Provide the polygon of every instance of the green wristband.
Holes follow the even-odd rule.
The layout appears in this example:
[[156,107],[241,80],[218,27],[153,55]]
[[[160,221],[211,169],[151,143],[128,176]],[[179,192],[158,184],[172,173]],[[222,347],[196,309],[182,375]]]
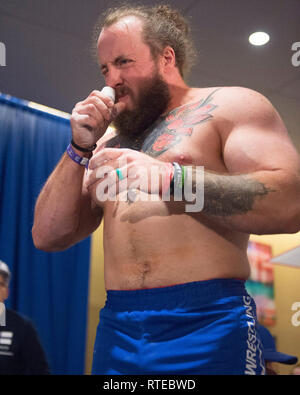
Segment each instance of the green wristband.
[[182,187],[184,187],[184,183],[186,175],[186,167],[182,165],[181,164],[182,172]]

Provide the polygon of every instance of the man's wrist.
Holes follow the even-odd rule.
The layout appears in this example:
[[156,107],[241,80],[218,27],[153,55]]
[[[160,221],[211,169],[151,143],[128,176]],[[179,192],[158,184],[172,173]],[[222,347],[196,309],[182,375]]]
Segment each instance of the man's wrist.
[[170,194],[170,196],[174,196],[176,190],[177,194],[179,190],[180,191],[183,191],[186,177],[187,177],[186,170],[185,166],[181,165],[176,162],[172,162],[174,163],[167,163],[166,166],[165,173],[162,184],[162,194],[165,194],[168,190]]
[[170,195],[175,196],[173,195],[179,192],[179,191],[182,192],[184,188],[185,180],[187,176],[185,166],[181,165],[176,162],[172,163],[174,169],[173,173],[173,177],[170,184]]
[[74,144],[71,144],[72,149],[78,156],[83,157],[88,159],[92,159],[91,158],[93,154],[92,152],[83,152],[77,149],[72,145]]
[[94,151],[97,147],[97,144],[93,144],[95,145],[89,147],[85,147],[79,146],[79,145],[75,143],[74,139],[72,137],[71,144],[73,147],[74,148],[83,153],[90,153]]
[[165,172],[162,181],[162,183],[161,192],[163,196],[170,188],[172,183],[174,170],[173,165],[172,163],[166,163],[165,166]]
[[92,153],[83,153],[86,155],[90,155],[87,157],[88,156],[83,156],[83,154],[81,151],[80,153],[76,152],[72,145],[70,143],[66,150],[67,154],[72,161],[81,166],[85,166],[86,170],[87,168],[88,170],[89,160],[92,156]]

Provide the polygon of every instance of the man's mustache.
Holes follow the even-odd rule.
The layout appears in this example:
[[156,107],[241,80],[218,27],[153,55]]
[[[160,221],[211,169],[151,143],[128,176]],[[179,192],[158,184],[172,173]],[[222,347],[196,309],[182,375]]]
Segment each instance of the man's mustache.
[[126,87],[119,87],[121,88],[116,88],[116,101],[117,101],[122,97],[126,95],[131,95],[132,93],[130,89]]

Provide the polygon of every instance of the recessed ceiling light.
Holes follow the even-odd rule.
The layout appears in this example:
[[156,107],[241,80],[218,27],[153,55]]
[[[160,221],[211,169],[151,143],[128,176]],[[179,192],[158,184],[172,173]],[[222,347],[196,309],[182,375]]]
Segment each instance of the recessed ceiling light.
[[268,41],[269,43],[270,37],[267,33],[263,32],[255,32],[249,36],[249,42],[253,45],[258,46],[265,45]]

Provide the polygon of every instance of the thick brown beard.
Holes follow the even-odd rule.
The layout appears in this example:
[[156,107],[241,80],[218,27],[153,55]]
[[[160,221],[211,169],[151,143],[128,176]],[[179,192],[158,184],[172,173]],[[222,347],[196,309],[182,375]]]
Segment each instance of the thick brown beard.
[[163,80],[157,71],[154,76],[144,85],[143,90],[140,94],[137,106],[134,110],[124,110],[114,121],[114,125],[117,130],[121,140],[132,140],[140,136],[144,135],[144,133],[166,110],[170,102],[170,95],[167,83]]

